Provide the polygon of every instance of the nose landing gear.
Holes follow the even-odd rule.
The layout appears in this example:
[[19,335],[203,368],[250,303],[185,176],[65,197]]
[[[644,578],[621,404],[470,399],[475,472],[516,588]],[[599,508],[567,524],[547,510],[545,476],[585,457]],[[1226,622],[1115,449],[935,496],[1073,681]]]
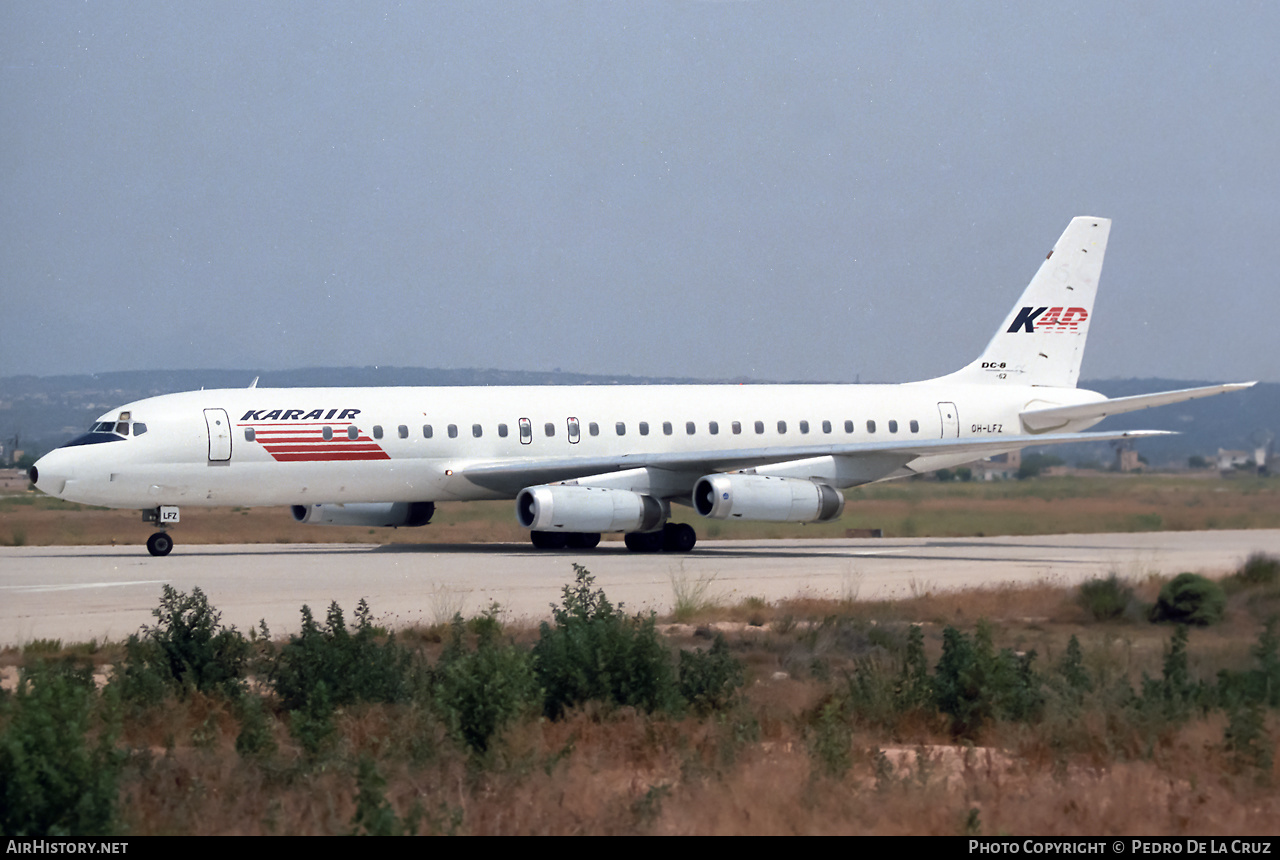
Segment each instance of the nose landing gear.
[[156,508],[142,511],[143,522],[155,523],[161,530],[156,532],[149,537],[146,544],[150,555],[159,557],[166,556],[173,550],[174,542],[164,529],[180,521],[179,510],[178,506],[161,506]]

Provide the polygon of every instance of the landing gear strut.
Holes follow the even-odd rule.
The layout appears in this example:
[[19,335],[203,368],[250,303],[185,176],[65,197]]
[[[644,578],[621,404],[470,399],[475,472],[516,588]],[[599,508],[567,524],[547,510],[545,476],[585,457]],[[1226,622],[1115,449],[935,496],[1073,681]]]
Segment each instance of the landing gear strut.
[[146,544],[150,555],[159,557],[166,556],[173,550],[174,542],[165,529],[169,526],[179,522],[179,510],[177,506],[161,506],[154,509],[144,510],[142,516],[144,522],[155,523],[161,530],[156,532],[149,537]]

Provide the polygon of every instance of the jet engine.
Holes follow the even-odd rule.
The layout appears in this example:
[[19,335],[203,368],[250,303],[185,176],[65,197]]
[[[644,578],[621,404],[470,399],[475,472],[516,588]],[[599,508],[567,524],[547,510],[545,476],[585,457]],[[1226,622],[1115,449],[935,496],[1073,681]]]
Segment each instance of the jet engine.
[[647,532],[660,528],[665,518],[664,505],[654,497],[624,490],[567,485],[539,485],[521,490],[516,501],[517,519],[523,527],[537,531],[560,531],[578,533],[619,532]]
[[433,516],[435,506],[434,502],[396,502],[392,503],[365,503],[294,505],[291,509],[293,517],[297,522],[316,525],[345,525],[391,527],[408,526],[421,526],[427,524]]
[[741,474],[716,474],[702,477],[695,485],[693,495],[694,508],[704,517],[719,519],[737,519],[776,522],[827,522],[839,518],[843,511],[844,499],[841,493],[829,485],[800,479]]

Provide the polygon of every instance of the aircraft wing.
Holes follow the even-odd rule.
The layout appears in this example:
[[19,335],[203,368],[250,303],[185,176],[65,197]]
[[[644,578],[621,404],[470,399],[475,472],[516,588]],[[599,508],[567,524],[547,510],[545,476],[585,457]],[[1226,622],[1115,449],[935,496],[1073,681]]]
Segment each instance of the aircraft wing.
[[1107,416],[1206,397],[1252,387],[1256,382],[1226,384],[1109,399],[1079,405],[1025,410],[1020,416],[1025,427],[1033,431],[1051,429],[1065,425],[1069,420],[1084,419],[1100,419]]
[[1141,431],[999,436],[959,439],[906,439],[881,442],[833,443],[803,446],[640,454],[592,458],[535,458],[472,463],[454,471],[476,485],[511,494],[530,486],[584,478],[632,469],[646,468],[693,474],[689,489],[696,478],[706,474],[747,469],[827,456],[863,459],[874,462],[884,477],[918,458],[964,454],[976,459],[1030,446],[1132,439],[1176,434],[1153,430]]

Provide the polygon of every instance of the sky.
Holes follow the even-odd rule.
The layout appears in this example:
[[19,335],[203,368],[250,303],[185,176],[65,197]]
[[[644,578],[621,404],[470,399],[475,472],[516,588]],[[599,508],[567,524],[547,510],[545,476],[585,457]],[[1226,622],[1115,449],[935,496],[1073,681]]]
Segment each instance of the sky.
[[261,372],[301,367],[390,365],[788,381],[906,381],[944,374],[976,358],[1073,215],[1114,219],[1081,378],[1137,377],[1280,381],[1274,251],[1280,219],[1280,4],[1265,2],[880,3],[822,2],[467,3],[47,2],[0,4],[0,375],[226,367]]

